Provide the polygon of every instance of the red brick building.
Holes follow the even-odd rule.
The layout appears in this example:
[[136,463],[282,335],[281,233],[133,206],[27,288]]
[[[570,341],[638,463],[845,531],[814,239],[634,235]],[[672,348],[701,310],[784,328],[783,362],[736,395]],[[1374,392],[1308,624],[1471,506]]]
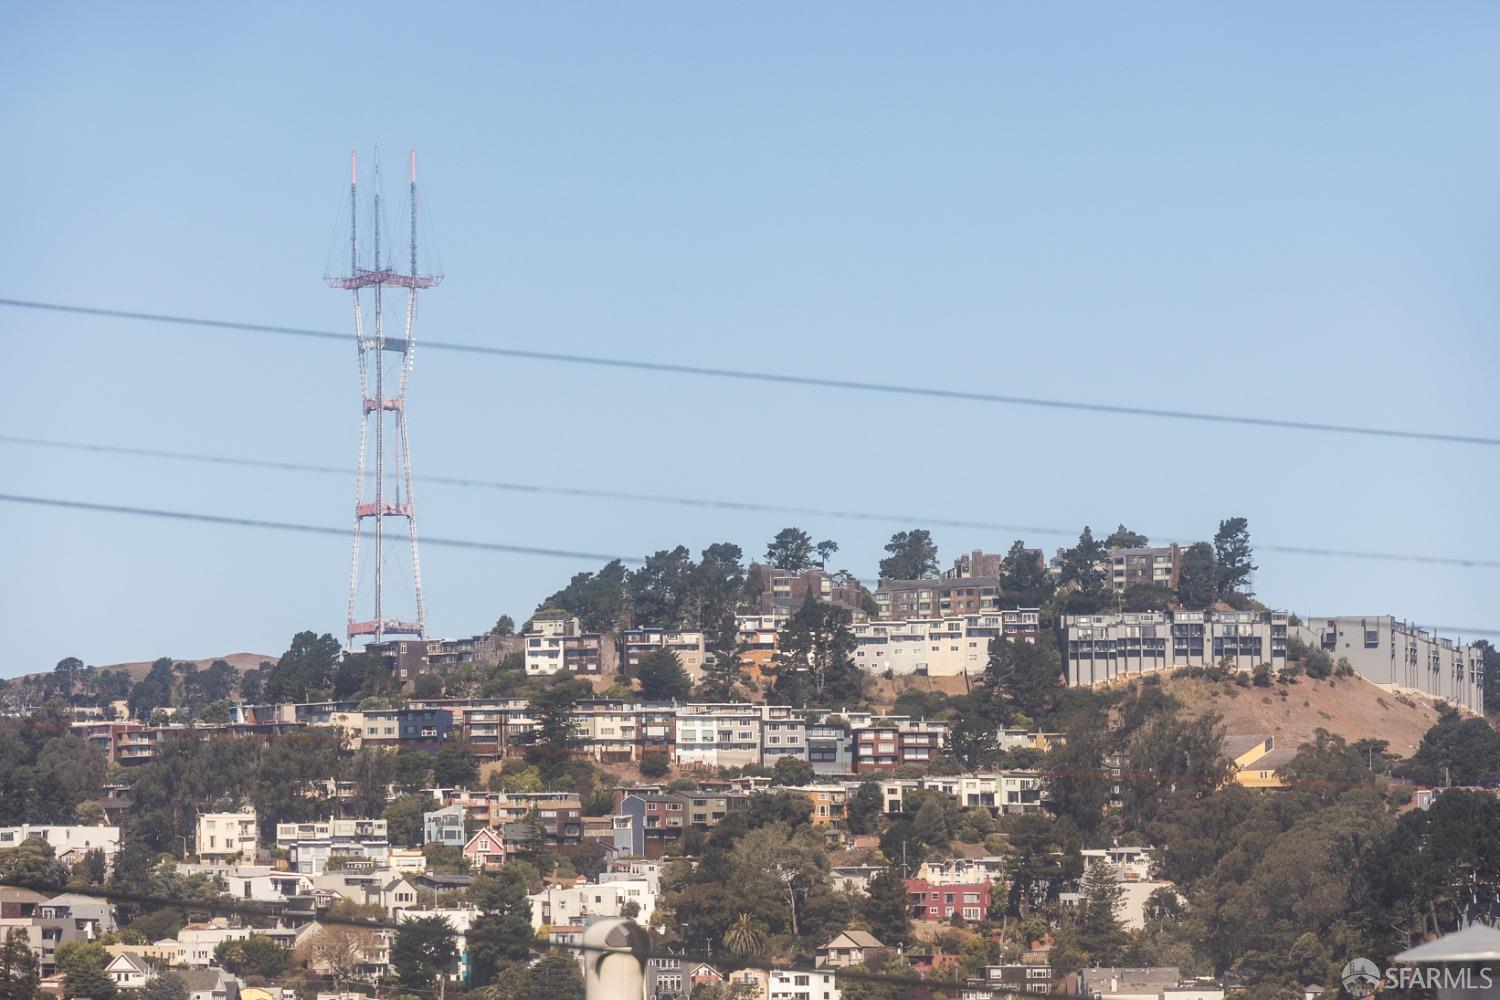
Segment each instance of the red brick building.
[[912,919],[932,921],[947,921],[957,914],[965,920],[974,921],[987,919],[992,897],[992,887],[990,883],[933,884],[924,879],[905,879]]

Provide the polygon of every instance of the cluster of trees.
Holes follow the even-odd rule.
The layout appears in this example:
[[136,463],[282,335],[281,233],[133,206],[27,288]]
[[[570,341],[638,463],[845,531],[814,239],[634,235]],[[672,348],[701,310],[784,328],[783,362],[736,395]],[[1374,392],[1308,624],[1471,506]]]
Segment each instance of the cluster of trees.
[[[1190,608],[1207,608],[1220,601],[1235,607],[1248,607],[1253,594],[1252,581],[1256,570],[1246,517],[1232,517],[1221,521],[1212,542],[1196,542],[1183,549],[1177,588],[1146,582],[1129,587],[1121,598],[1126,611],[1159,610],[1174,602]],[[1064,609],[1070,612],[1087,614],[1112,605],[1115,601],[1100,563],[1111,549],[1146,547],[1150,539],[1122,524],[1101,542],[1086,525],[1075,545],[1062,551],[1059,581],[1066,590]],[[1047,582],[1040,577],[1019,540],[1008,554],[1001,586],[1044,603]]]

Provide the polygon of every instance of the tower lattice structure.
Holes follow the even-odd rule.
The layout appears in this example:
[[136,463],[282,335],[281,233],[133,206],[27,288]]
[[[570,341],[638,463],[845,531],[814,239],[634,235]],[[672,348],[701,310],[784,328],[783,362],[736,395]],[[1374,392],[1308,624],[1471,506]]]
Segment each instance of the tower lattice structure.
[[[351,152],[349,190],[349,274],[325,278],[330,287],[349,290],[352,294],[362,412],[349,587],[347,633],[350,646],[360,637],[379,643],[392,636],[425,637],[425,610],[421,581],[412,468],[407,423],[407,392],[412,366],[417,292],[440,284],[441,274],[419,274],[417,241],[419,208],[414,151],[410,158],[409,266],[404,272],[388,249],[382,257],[382,222],[379,157],[377,149],[374,167],[371,253],[367,267],[362,263],[358,227],[360,204],[357,154]],[[415,601],[410,616],[391,613],[384,594],[387,520],[403,521],[410,552],[411,589]],[[386,335],[383,293],[387,287],[407,290],[401,335]],[[370,563],[372,582],[368,594],[361,594],[366,558]],[[398,365],[389,364],[386,355],[395,355]]]

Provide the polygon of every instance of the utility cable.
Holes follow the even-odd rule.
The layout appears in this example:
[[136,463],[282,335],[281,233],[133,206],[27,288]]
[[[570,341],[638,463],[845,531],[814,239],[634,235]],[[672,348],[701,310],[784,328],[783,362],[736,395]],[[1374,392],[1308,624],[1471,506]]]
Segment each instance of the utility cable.
[[[1076,530],[939,517],[769,504],[755,502],[528,483],[438,475],[416,475],[418,481],[438,485],[592,499],[639,502],[707,508],[904,524],[920,524],[1020,534],[1041,534],[1075,537]],[[0,443],[102,454],[110,454],[298,473],[356,476],[358,470],[348,467],[171,450],[0,434]],[[1256,543],[1261,551],[1304,556],[1415,563],[1489,569],[1500,568],[1500,560],[1492,559]]]
[[[1500,445],[1500,437],[1225,414],[973,391],[652,361],[638,358],[618,358],[451,342],[423,340],[422,349],[540,361],[724,379],[1041,408],[1267,428],[1496,447]],[[99,317],[196,326],[226,330],[341,341],[349,340],[350,334],[331,331],[24,300],[0,298],[0,306]]]

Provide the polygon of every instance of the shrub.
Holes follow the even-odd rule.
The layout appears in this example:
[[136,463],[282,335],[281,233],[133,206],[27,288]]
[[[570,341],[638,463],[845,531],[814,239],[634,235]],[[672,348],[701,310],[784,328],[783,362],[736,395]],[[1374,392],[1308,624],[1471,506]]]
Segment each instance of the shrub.
[[642,776],[649,778],[657,778],[665,776],[669,771],[669,765],[666,755],[658,753],[648,753],[643,756],[640,762],[639,769]]

